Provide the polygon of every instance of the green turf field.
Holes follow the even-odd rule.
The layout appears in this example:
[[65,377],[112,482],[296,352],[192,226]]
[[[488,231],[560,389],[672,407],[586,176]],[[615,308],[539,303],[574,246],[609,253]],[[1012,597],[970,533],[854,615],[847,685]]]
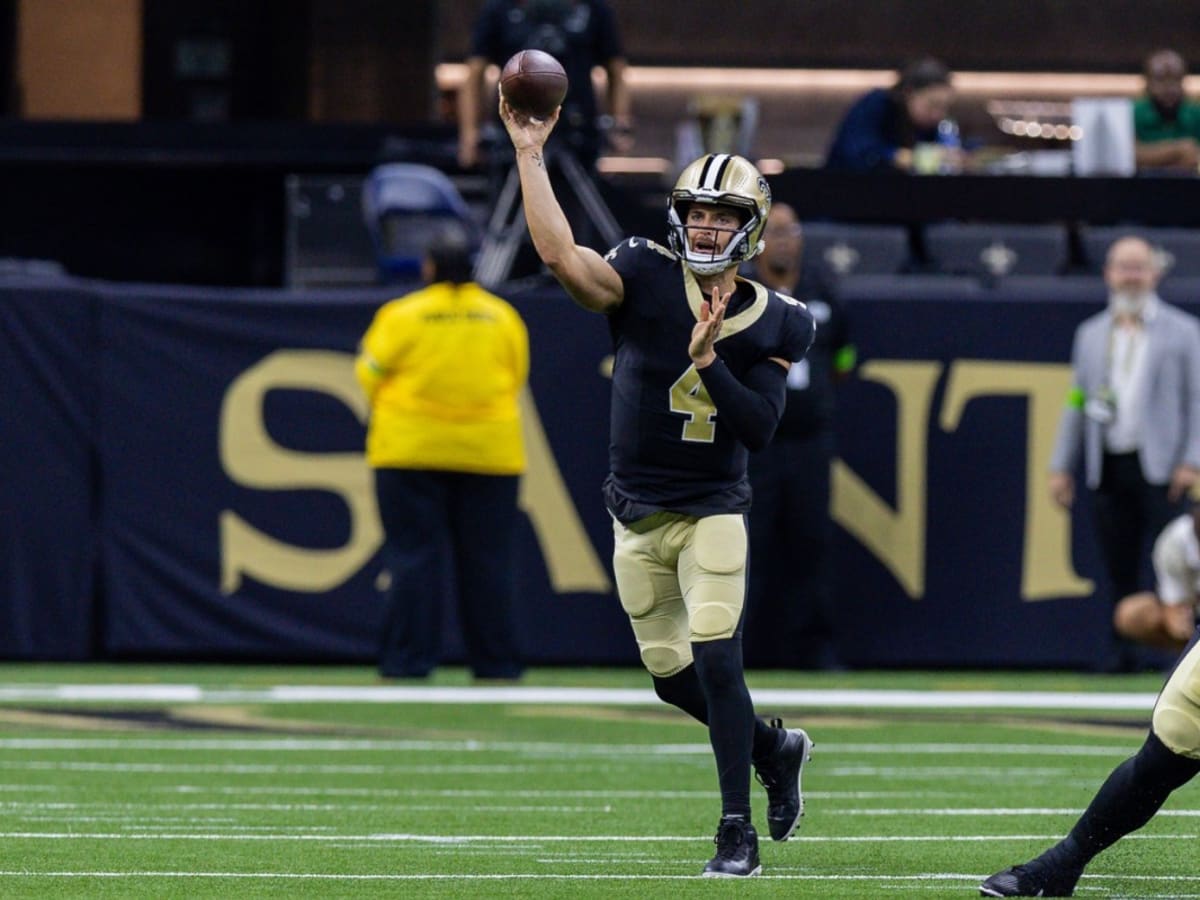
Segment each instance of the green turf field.
[[[428,686],[380,682],[367,667],[74,666],[0,665],[0,897],[224,898],[229,897],[653,897],[671,896],[971,897],[981,877],[1033,854],[1064,833],[1110,769],[1139,746],[1160,677],[966,673],[751,673],[760,711],[806,727],[818,745],[804,777],[808,812],[795,839],[779,845],[762,839],[763,877],[735,882],[700,879],[719,813],[711,755],[702,728],[654,701],[643,676],[635,671],[535,670],[518,686],[473,687],[462,670],[442,670]],[[1182,788],[1148,827],[1100,856],[1076,891],[1081,897],[1200,897],[1194,850],[1200,827],[1200,783]],[[763,791],[754,785],[755,819],[765,836]]]

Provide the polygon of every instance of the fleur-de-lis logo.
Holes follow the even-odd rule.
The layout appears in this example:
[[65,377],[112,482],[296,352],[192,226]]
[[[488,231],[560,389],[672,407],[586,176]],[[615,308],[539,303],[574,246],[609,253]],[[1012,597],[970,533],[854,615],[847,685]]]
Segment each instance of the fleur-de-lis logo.
[[823,259],[837,275],[842,276],[849,274],[857,265],[860,258],[860,253],[844,241],[840,240],[825,249]]
[[1017,253],[1001,241],[994,241],[981,251],[979,257],[986,270],[995,277],[1002,277],[1010,272],[1019,258]]

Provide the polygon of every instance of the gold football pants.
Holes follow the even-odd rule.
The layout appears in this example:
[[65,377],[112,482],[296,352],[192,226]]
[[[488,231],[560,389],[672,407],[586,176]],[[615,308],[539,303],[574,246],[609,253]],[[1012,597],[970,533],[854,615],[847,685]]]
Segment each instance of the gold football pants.
[[1152,721],[1152,731],[1175,754],[1200,760],[1200,642],[1193,638],[1162,690],[1155,705]]
[[614,520],[614,569],[620,601],[630,620],[644,666],[652,675],[669,678],[692,663],[691,643],[733,637],[739,626],[744,603],[747,550],[745,519],[737,513],[699,518],[659,513],[646,531],[637,522],[629,528]]

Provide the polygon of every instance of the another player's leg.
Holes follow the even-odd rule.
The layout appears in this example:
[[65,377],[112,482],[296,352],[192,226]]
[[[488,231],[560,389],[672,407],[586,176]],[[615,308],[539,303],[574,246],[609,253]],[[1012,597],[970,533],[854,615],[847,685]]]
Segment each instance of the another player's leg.
[[1072,895],[1077,881],[1092,858],[1123,836],[1143,826],[1160,807],[1172,790],[1191,779],[1200,769],[1200,761],[1171,753],[1152,732],[1139,752],[1114,770],[1067,837],[1034,859],[992,875],[979,886],[981,895],[991,897],[1064,897]]
[[1150,820],[1172,791],[1192,779],[1200,770],[1200,705],[1195,700],[1200,683],[1200,653],[1195,635],[1163,690],[1155,706],[1151,732],[1137,754],[1114,769],[1067,837],[1031,861],[996,873],[980,884],[980,894],[992,897],[1021,896],[1070,897],[1086,865],[1103,850]]

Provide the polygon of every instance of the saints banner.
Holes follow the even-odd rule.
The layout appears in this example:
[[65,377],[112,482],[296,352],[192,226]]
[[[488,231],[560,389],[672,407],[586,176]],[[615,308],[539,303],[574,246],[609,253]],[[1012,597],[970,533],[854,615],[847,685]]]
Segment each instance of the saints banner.
[[[232,290],[29,279],[0,283],[0,587],[0,653],[7,658],[64,659],[115,658],[371,661],[376,654],[387,578],[370,472],[362,455],[367,407],[352,377],[356,345],[378,306],[398,291],[308,292]],[[838,638],[843,658],[853,666],[1090,666],[1105,655],[1111,600],[1098,592],[1099,565],[1084,500],[1071,515],[1053,507],[1045,493],[1045,470],[1058,416],[1071,382],[1067,361],[1074,327],[1105,301],[1096,278],[1014,280],[986,290],[961,280],[850,280],[844,294],[862,364],[840,393],[833,501]],[[531,382],[521,402],[530,469],[522,479],[518,610],[526,655],[535,664],[637,664],[636,648],[612,589],[611,525],[598,491],[607,469],[610,342],[603,318],[574,307],[557,287],[509,296],[530,327]],[[455,609],[446,608],[446,659],[462,659]],[[1190,300],[1184,286],[1166,284],[1167,299]]]

